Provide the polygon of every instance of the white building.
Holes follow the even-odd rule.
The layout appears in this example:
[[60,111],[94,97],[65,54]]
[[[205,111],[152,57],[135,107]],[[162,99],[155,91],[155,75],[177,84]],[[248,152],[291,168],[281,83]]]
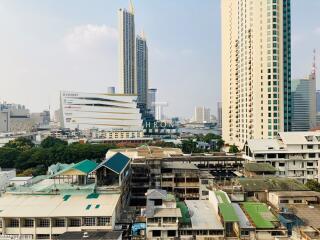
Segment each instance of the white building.
[[247,139],[275,138],[278,132],[290,131],[291,126],[291,21],[290,0],[266,0],[262,1],[242,0],[221,0],[222,56],[222,114],[223,118],[222,131],[223,138],[227,144],[235,144],[242,147]]
[[150,115],[151,113],[155,118],[155,107],[156,97],[157,89],[153,88],[152,89],[148,89],[147,106],[150,111]]
[[308,179],[314,179],[319,181],[319,173],[318,169],[320,156],[320,133],[316,132],[279,132],[277,139],[256,139],[248,140],[244,148],[245,151],[244,156],[247,162],[258,162],[256,163],[266,162],[272,164],[277,170],[277,174],[280,176],[292,178],[298,180],[303,183],[306,183]]
[[168,106],[168,103],[166,102],[156,102],[154,103],[155,107],[155,119],[159,121],[161,121],[165,119],[164,108]]
[[123,9],[119,9],[118,13],[119,23],[119,66],[120,88],[120,93],[129,94],[137,94],[137,88],[135,64],[135,32],[134,13],[134,9],[131,1],[130,3],[129,10]]
[[141,114],[140,114],[136,104],[136,96],[119,94],[103,94],[85,93],[62,91],[61,96],[62,123],[61,124],[63,128],[84,130],[95,129],[102,130],[108,132],[116,132],[120,134],[119,132],[136,132],[135,136],[139,136],[142,131],[142,125]]
[[210,110],[209,108],[201,107],[196,107],[195,109],[194,118],[195,122],[200,123],[209,123],[210,121]]
[[0,167],[0,191],[3,191],[9,184],[11,179],[15,177],[16,177],[16,170],[14,169],[6,170],[2,170]]

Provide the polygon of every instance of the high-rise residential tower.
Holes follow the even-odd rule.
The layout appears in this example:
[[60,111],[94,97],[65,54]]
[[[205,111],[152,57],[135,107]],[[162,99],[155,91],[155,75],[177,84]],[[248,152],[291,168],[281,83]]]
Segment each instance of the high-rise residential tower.
[[136,41],[136,75],[137,83],[138,105],[142,111],[142,113],[145,113],[147,109],[148,89],[148,49],[146,39],[144,35],[144,33],[141,33],[143,34],[137,36]]
[[291,37],[290,0],[222,0],[221,4],[222,28],[222,109],[223,113],[222,130],[223,138],[227,144],[235,144],[242,147],[247,139],[258,138],[274,138],[281,131],[289,131],[291,127]]
[[120,93],[129,94],[137,94],[136,72],[135,69],[136,66],[135,61],[135,31],[134,14],[134,10],[132,2],[130,2],[130,6],[129,10],[123,9],[119,9],[118,15],[119,19],[119,67],[120,89]]
[[155,107],[156,97],[157,89],[153,88],[149,89],[148,90],[147,106],[149,110],[151,115],[153,115],[154,117],[156,116],[155,112],[156,114]]
[[194,118],[195,122],[200,123],[209,123],[210,121],[210,110],[209,108],[201,107],[196,107],[195,109]]

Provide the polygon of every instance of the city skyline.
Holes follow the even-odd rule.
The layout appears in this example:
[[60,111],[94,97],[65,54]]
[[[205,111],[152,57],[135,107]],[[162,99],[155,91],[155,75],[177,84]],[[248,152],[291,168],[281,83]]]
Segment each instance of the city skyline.
[[[107,2],[97,1],[91,2],[77,1],[77,10],[71,8],[76,2],[71,0],[66,4],[48,1],[39,2],[35,1],[24,2],[18,1],[1,1],[0,6],[1,31],[0,49],[2,53],[0,57],[0,77],[2,84],[0,91],[0,99],[9,102],[24,104],[33,111],[41,111],[51,105],[52,110],[57,108],[59,104],[59,90],[66,90],[101,92],[107,92],[107,86],[118,86],[118,54],[117,9],[129,6],[127,1]],[[137,33],[143,28],[148,30],[146,34],[149,42],[150,82],[149,86],[158,89],[159,100],[168,102],[167,116],[189,116],[196,105],[207,106],[216,114],[216,102],[220,100],[220,6],[219,1],[203,1],[200,8],[195,1],[186,1],[183,8],[178,12],[174,10],[180,6],[179,1],[172,1],[168,2],[158,1],[151,3],[141,0],[135,0]],[[320,36],[317,11],[320,7],[320,3],[311,0],[302,2],[292,0],[292,62],[292,79],[307,76],[312,66],[311,56],[313,48],[318,48],[317,43]],[[188,26],[187,30],[181,27],[181,22]],[[194,15],[199,16],[195,19],[189,17]],[[185,96],[197,96],[189,99]],[[307,18],[304,12],[308,12]]]

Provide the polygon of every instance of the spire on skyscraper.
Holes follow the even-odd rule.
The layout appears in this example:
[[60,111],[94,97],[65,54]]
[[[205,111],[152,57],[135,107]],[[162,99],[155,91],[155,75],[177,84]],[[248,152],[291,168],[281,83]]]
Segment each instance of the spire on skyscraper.
[[315,50],[314,48],[313,53],[314,54],[313,58],[312,73],[311,71],[310,79],[315,80],[316,80],[316,48]]
[[130,0],[129,5],[129,12],[133,14],[134,14],[134,7],[133,2],[134,1]]

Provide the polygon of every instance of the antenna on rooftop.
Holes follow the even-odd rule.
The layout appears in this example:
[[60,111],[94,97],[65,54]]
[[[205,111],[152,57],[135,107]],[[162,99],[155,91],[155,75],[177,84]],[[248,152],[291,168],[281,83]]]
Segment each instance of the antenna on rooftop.
[[312,71],[310,77],[311,80],[316,80],[316,68],[317,70],[316,63],[316,49],[313,50],[313,56],[314,54],[313,58]]

